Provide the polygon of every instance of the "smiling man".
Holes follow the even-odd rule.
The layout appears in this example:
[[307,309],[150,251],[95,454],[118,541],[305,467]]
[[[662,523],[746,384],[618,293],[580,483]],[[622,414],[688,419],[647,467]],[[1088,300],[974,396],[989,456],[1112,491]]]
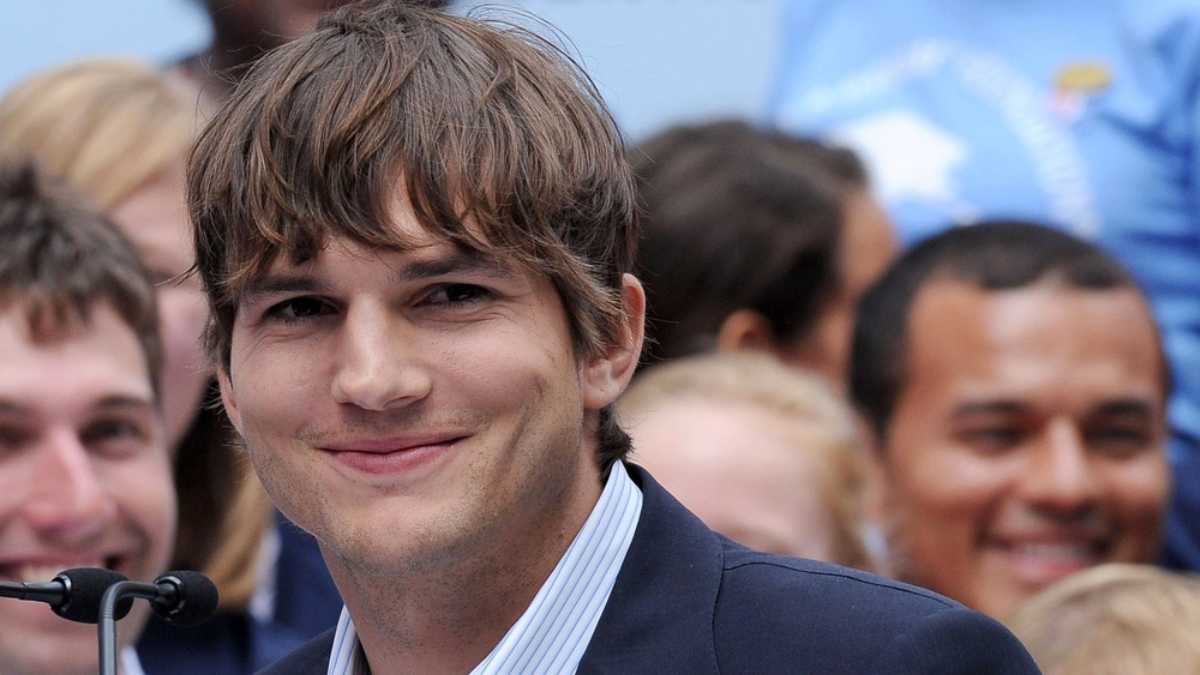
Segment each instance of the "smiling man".
[[[131,578],[148,581],[163,571],[173,544],[176,508],[169,456],[155,382],[161,359],[154,290],[133,249],[107,221],[42,186],[31,169],[0,168],[0,325],[0,577],[20,581],[46,581],[64,569],[83,566],[112,568]],[[62,620],[44,604],[2,599],[0,609],[0,670],[7,675],[97,673],[96,627]],[[120,623],[118,636],[123,647],[135,641],[149,613],[147,603],[135,603],[132,613]],[[141,672],[132,649],[122,649],[124,675]]]
[[715,535],[624,457],[631,444],[610,409],[636,367],[642,344],[645,292],[630,270],[637,236],[635,193],[619,134],[590,82],[557,48],[522,29],[443,14],[402,2],[378,1],[344,7],[323,19],[315,32],[264,56],[203,133],[189,169],[190,206],[196,227],[197,263],[213,309],[207,342],[218,367],[223,401],[267,490],[287,517],[315,535],[346,605],[338,626],[275,666],[274,673],[719,672],[920,672],[1025,673],[1036,669],[1014,638],[995,623],[937,595],[841,568],[751,552]]
[[921,244],[903,256],[868,293],[859,307],[851,373],[851,393],[874,429],[886,489],[881,511],[890,534],[894,568],[903,578],[927,586],[996,617],[1005,618],[1028,596],[1073,572],[1105,562],[1152,562],[1157,555],[1169,481],[1164,449],[1168,377],[1159,336],[1144,296],[1119,264],[1091,244],[1034,224],[998,222],[947,231]]

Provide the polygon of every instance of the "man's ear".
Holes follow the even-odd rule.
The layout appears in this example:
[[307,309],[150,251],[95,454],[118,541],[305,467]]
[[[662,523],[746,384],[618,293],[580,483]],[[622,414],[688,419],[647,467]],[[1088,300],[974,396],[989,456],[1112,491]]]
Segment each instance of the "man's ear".
[[609,345],[604,353],[588,360],[581,374],[581,385],[585,407],[590,410],[599,410],[614,402],[625,389],[638,365],[643,343],[646,302],[645,292],[639,280],[631,274],[624,274],[622,280],[622,298],[624,313],[621,327],[615,340]]
[[741,351],[757,351],[772,352],[775,346],[775,336],[769,321],[758,312],[750,309],[739,309],[727,316],[722,322],[717,335],[717,349],[722,352]]
[[220,366],[217,370],[217,378],[222,402],[224,409],[232,424],[240,435],[242,432],[242,422],[238,408],[228,369]]

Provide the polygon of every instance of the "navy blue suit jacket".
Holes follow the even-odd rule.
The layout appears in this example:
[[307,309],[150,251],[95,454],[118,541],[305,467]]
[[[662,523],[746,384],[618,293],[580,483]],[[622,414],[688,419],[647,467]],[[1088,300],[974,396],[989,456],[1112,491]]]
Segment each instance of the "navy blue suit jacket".
[[[894,675],[1026,675],[1039,671],[1020,643],[1000,624],[930,591],[829,564],[755,553],[711,531],[660,487],[644,470],[629,464],[630,475],[644,492],[643,511],[632,543],[597,628],[579,666],[578,673],[640,673],[697,675],[707,673],[784,673]],[[263,672],[270,675],[325,675],[333,636],[330,630]]]

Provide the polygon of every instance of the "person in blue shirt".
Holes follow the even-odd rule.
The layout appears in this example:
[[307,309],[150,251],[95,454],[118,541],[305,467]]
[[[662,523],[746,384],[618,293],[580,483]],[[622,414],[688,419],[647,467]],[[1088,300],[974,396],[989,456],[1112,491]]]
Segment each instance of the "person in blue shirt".
[[787,45],[768,114],[771,122],[785,130],[828,137],[855,148],[866,160],[903,243],[912,244],[948,226],[969,224],[984,218],[1024,218],[1047,222],[1101,244],[1130,268],[1150,298],[1163,332],[1176,390],[1168,408],[1172,434],[1170,453],[1177,484],[1168,524],[1165,562],[1176,567],[1200,570],[1200,217],[1195,142],[1200,132],[1200,7],[1171,0],[1139,4],[1128,0],[980,3],[790,0],[786,16]]

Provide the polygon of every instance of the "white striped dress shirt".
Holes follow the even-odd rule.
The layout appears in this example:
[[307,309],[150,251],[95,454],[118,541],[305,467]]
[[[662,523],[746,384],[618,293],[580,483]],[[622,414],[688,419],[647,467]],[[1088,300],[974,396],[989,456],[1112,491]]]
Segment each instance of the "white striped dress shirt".
[[141,666],[140,661],[135,650],[132,646],[125,646],[119,653],[119,662],[118,666],[120,675],[146,675]]
[[[527,609],[486,658],[471,671],[471,675],[496,675],[512,673],[558,674],[575,672],[597,625],[633,537],[641,513],[642,494],[620,461],[615,461],[601,496],[589,517]],[[336,630],[326,675],[368,675],[369,670],[348,611],[344,606]]]

